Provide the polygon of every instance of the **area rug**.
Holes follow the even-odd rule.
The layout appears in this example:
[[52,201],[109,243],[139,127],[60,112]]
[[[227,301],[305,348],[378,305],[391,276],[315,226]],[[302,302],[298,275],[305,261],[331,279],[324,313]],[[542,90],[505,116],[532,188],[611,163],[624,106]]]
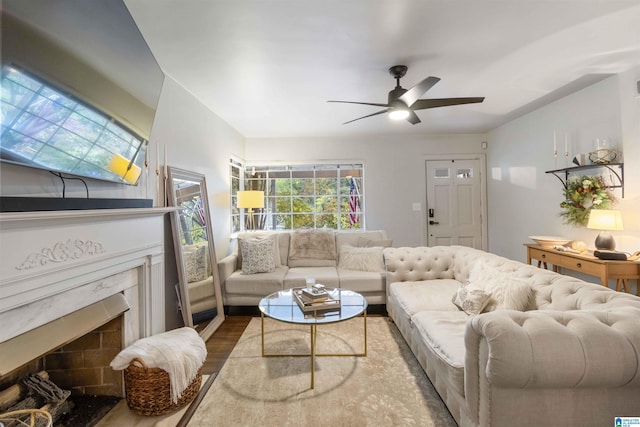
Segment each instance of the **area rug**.
[[[368,317],[367,322],[367,357],[317,357],[315,365],[315,389],[310,388],[310,360],[306,357],[261,357],[260,317],[252,319],[189,423],[189,426],[346,426],[457,426],[453,419],[394,324],[385,317]],[[363,350],[363,318],[356,318],[345,322],[317,326],[317,353],[357,353]],[[265,318],[265,352],[270,353],[309,353],[309,327],[283,323]]]

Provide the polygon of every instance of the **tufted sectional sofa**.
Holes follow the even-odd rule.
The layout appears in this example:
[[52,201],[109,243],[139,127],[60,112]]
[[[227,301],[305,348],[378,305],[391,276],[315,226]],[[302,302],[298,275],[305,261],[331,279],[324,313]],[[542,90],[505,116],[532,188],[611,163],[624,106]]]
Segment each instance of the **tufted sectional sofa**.
[[[459,246],[444,247],[386,248],[384,252],[387,275],[387,310],[452,414],[460,426],[614,426],[614,416],[640,417],[640,298],[478,250]],[[471,270],[479,262],[530,284],[532,291],[526,311],[500,310],[469,316],[454,305],[451,300],[459,287],[468,280]]]

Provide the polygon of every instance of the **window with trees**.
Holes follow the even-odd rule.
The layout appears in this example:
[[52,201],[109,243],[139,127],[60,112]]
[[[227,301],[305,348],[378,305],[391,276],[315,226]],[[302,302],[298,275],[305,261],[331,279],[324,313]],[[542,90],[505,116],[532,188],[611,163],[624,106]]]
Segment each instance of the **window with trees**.
[[265,196],[265,208],[256,210],[254,220],[257,229],[274,230],[278,229],[291,230],[304,228],[365,229],[364,195],[363,190],[364,169],[362,164],[317,164],[315,165],[268,166],[247,166],[244,170],[243,189],[263,191]]

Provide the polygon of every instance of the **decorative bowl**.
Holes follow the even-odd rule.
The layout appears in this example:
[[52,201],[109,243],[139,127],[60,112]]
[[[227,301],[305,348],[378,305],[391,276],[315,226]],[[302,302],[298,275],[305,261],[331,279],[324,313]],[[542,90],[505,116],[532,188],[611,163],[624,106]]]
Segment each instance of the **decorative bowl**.
[[564,237],[554,236],[530,236],[528,237],[541,246],[546,247],[551,247],[560,245],[561,246],[567,244],[573,240]]

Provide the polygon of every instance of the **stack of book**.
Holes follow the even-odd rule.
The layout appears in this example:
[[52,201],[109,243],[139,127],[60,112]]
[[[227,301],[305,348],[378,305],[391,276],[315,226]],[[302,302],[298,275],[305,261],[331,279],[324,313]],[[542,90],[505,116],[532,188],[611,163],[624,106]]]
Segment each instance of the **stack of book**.
[[294,298],[304,313],[319,311],[327,312],[326,311],[340,310],[340,300],[333,297],[323,288],[318,288],[315,287],[311,288],[297,288],[293,290]]

